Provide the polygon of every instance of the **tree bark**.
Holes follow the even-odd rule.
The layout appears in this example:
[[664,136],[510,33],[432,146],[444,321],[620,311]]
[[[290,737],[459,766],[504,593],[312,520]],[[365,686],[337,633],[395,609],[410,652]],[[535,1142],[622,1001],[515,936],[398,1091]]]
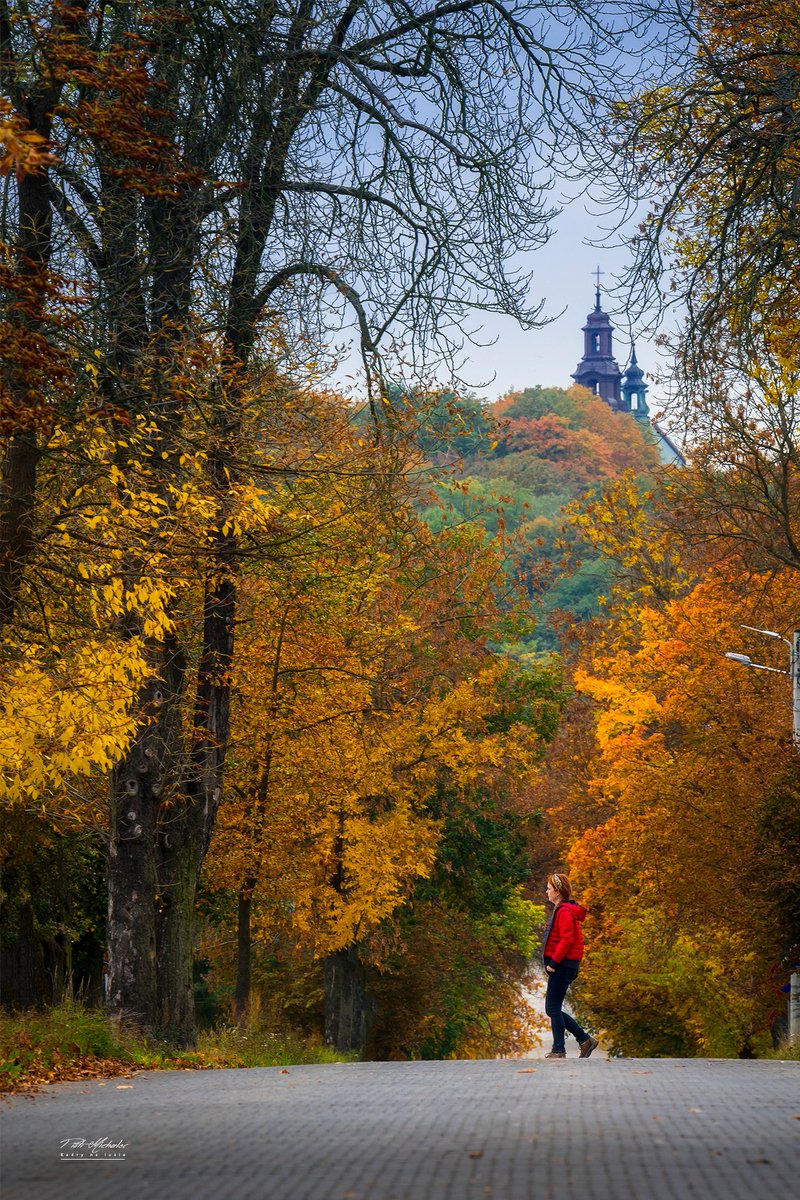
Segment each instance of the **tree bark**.
[[[2,483],[0,487],[0,631],[13,619],[23,569],[32,549],[39,449],[37,429],[43,424],[49,398],[41,393],[42,382],[31,364],[6,360],[3,365],[3,390],[8,398],[4,403],[3,422],[8,439],[3,458]],[[21,331],[33,332],[41,327],[45,317],[42,278],[52,254],[52,219],[49,175],[44,167],[18,180],[18,231],[16,243],[16,269],[22,288],[19,300],[8,305],[9,322]],[[26,104],[31,128],[46,140],[50,137],[53,104],[57,101],[58,90],[50,90]]]
[[237,940],[237,969],[234,1002],[234,1016],[239,1023],[245,1020],[249,1007],[251,983],[251,924],[252,894],[255,883],[254,879],[247,879],[239,892],[238,901]]
[[[155,918],[156,877],[155,844],[158,805],[163,783],[161,771],[163,754],[157,727],[140,725],[139,736],[112,774],[111,819],[108,865],[108,1005],[111,1015],[152,1029],[157,1012]],[[138,698],[145,711],[152,712],[160,696],[160,685],[151,679]]]
[[36,492],[36,481],[39,452],[36,435],[32,430],[24,430],[8,439],[5,451],[0,489],[0,630],[10,623],[13,617],[24,565],[29,556],[33,541],[33,522]]
[[173,832],[162,824],[159,834],[158,871],[158,904],[156,921],[157,965],[157,1012],[154,1028],[156,1036],[179,1048],[193,1048],[196,1044],[196,1028],[193,973],[194,949],[194,910],[197,878],[201,862],[197,837],[192,834],[191,823],[179,820],[177,829]]
[[358,946],[352,946],[328,956],[325,962],[324,981],[325,1041],[328,1046],[340,1052],[363,1052],[374,1015],[374,999],[367,994],[364,968],[359,958]]
[[[192,744],[175,793],[175,803],[162,808],[157,828],[156,879],[158,902],[156,921],[156,1008],[150,1025],[156,1034],[176,1045],[187,1048],[197,1044],[193,986],[194,912],[197,882],[210,841],[222,793],[224,761],[229,729],[230,684],[236,593],[234,582],[228,575],[207,585],[204,606],[203,646],[197,676]],[[167,657],[164,668],[166,716],[173,728],[164,730],[163,745],[168,747],[166,760],[174,766],[182,760],[178,743],[183,663],[177,648]],[[218,563],[221,571],[232,567],[226,556],[233,553],[233,540],[222,538]],[[167,675],[172,664],[173,676]]]

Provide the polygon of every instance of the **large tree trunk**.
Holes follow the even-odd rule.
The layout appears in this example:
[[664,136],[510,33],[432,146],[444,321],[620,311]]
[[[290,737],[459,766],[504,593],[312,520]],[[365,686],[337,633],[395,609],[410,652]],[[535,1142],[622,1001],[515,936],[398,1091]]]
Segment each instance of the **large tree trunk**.
[[[175,640],[168,637],[162,647],[151,648],[153,673],[138,695],[137,708],[142,717],[135,741],[112,774],[111,832],[108,867],[109,907],[108,932],[109,974],[108,1005],[112,1014],[137,1022],[153,1032],[159,1026],[159,1000],[156,916],[160,887],[157,845],[160,811],[166,800],[173,812],[180,800],[181,710],[185,681],[185,658]],[[133,621],[131,633],[137,632]]]
[[325,961],[324,982],[325,1040],[327,1045],[340,1052],[363,1052],[374,1013],[374,1000],[367,994],[364,968],[360,960],[357,946],[352,946],[328,956]]
[[[191,748],[184,758],[187,764],[176,804],[163,808],[158,824],[157,874],[158,906],[156,925],[157,959],[157,1011],[152,1026],[157,1035],[185,1048],[197,1044],[193,986],[194,912],[198,878],[210,841],[222,793],[224,761],[229,731],[230,684],[236,595],[233,579],[228,575],[208,582],[204,605],[203,645],[197,678]],[[235,548],[232,538],[220,539],[219,570],[230,570],[229,557]],[[177,696],[177,679],[182,677],[182,663],[173,682],[172,695]],[[173,749],[172,762],[177,763],[177,753]]]
[[[2,362],[3,401],[0,428],[8,439],[4,450],[0,488],[0,631],[13,619],[22,573],[33,546],[33,526],[39,453],[37,431],[47,426],[52,397],[48,394],[46,365],[41,360],[42,347],[38,347],[40,361],[28,361],[34,344],[25,345],[28,338],[41,331],[46,318],[44,277],[52,254],[52,222],[50,180],[47,169],[43,167],[30,174],[21,174],[17,183],[18,228],[15,249],[18,295],[6,295],[8,323],[21,339],[22,352]],[[61,87],[56,86],[30,98],[23,105],[33,131],[49,141],[53,107],[57,102]]]

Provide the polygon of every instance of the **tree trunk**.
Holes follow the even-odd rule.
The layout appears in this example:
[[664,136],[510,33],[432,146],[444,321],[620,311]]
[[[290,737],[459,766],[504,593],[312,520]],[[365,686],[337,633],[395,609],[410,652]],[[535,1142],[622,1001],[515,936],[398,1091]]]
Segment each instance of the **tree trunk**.
[[24,431],[8,439],[3,462],[2,483],[0,487],[0,630],[12,621],[24,564],[29,556],[33,539],[33,523],[36,492],[36,477],[39,451],[35,434],[31,431]]
[[[154,730],[145,725],[140,728],[140,735],[112,775],[111,826],[108,863],[108,1005],[111,1015],[152,1029],[157,1012],[155,921],[156,876],[155,857],[156,814],[162,783],[159,768],[161,757]],[[151,682],[145,689],[144,703],[151,701],[158,685]]]
[[[3,431],[8,437],[4,455],[0,493],[0,631],[13,619],[23,569],[33,546],[33,526],[39,453],[37,430],[45,423],[51,398],[36,366],[18,357],[3,361],[3,407],[1,411]],[[29,175],[23,174],[17,184],[18,228],[16,243],[16,271],[21,288],[18,298],[6,295],[8,323],[22,336],[24,348],[27,336],[40,331],[45,320],[43,276],[52,253],[52,223],[49,174],[43,167]],[[59,88],[31,98],[27,114],[35,131],[46,140],[50,138],[52,105],[57,102]]]
[[360,961],[357,946],[352,946],[328,956],[325,962],[324,982],[325,1040],[327,1045],[341,1052],[363,1051],[374,1014],[374,1000],[367,994],[364,967]]
[[[204,604],[203,645],[197,678],[192,742],[174,805],[163,808],[158,825],[157,876],[158,894],[157,936],[157,1010],[153,1026],[156,1035],[185,1048],[196,1044],[193,975],[195,897],[199,875],[209,845],[222,793],[224,762],[229,730],[230,685],[236,589],[230,577],[208,582]],[[164,732],[171,749],[169,760],[175,767],[179,763],[177,699],[182,689],[184,664],[177,650],[166,657],[164,671],[169,701],[166,718],[172,721],[172,729]],[[233,544],[230,539],[222,539],[228,550]]]
[[24,897],[19,905],[17,927],[12,931],[6,930],[6,938],[0,942],[0,1005],[10,1009],[21,1009],[33,1007],[44,1003],[46,999],[46,982],[41,941],[36,933],[32,903],[29,897]]
[[237,970],[234,1003],[234,1016],[239,1023],[245,1020],[249,1005],[251,982],[251,932],[250,921],[251,915],[253,880],[248,879],[240,891],[238,900],[237,943]]
[[193,823],[180,815],[175,828],[162,824],[159,834],[158,873],[158,906],[156,922],[157,960],[157,1015],[154,1030],[156,1036],[179,1048],[193,1048],[196,1044],[196,1029],[193,974],[194,948],[194,914],[197,876],[200,867],[198,840]]

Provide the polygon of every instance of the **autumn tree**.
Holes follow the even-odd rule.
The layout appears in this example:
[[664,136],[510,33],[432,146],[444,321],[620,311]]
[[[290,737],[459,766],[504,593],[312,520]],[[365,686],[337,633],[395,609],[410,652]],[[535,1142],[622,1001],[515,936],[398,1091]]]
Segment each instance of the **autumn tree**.
[[[448,788],[453,806],[481,780],[525,775],[542,742],[545,717],[536,728],[520,697],[513,717],[496,729],[499,713],[510,706],[516,672],[493,654],[486,639],[514,618],[501,547],[488,545],[473,532],[446,530],[434,535],[413,511],[414,489],[398,490],[388,511],[380,495],[363,494],[371,483],[350,476],[337,487],[342,516],[331,521],[332,491],[313,478],[294,488],[293,502],[307,515],[318,509],[317,521],[292,533],[286,564],[274,556],[269,574],[250,570],[242,582],[240,647],[234,678],[235,693],[228,801],[222,806],[207,871],[207,886],[239,892],[237,1006],[241,1014],[248,997],[252,912],[256,938],[262,943],[285,929],[292,942],[325,964],[325,1025],[327,1038],[340,1049],[363,1048],[366,1035],[365,965],[370,939],[407,899],[415,878],[430,876],[436,857],[441,816],[430,803],[437,788]],[[317,434],[330,449],[331,412],[318,408]]]
[[774,673],[745,672],[723,656],[749,636],[741,625],[790,630],[797,614],[793,569],[756,574],[735,535],[703,549],[690,530],[678,540],[664,494],[644,494],[625,478],[587,505],[581,519],[586,533],[613,563],[618,585],[609,595],[605,616],[580,646],[571,676],[580,698],[571,718],[578,737],[556,739],[540,795],[552,832],[590,905],[592,950],[581,1001],[624,1053],[751,1055],[767,1044],[769,1022],[778,1004],[774,985],[796,955],[797,824],[792,815],[798,774],[784,661],[770,658]]
[[[4,349],[0,397],[0,432],[3,438],[3,469],[0,493],[0,629],[13,618],[21,569],[31,547],[39,432],[52,428],[54,403],[68,393],[72,379],[68,359],[54,337],[63,314],[62,282],[50,267],[53,254],[53,209],[49,170],[54,160],[50,150],[53,115],[63,90],[63,81],[42,76],[26,92],[24,105],[15,106],[8,95],[0,96],[0,176],[16,178],[16,229],[8,229],[5,218],[0,243],[0,281],[6,302],[1,326]],[[11,27],[10,15],[3,5],[0,28],[0,65],[5,90]],[[52,42],[69,35],[72,22],[68,15],[60,13],[49,32]],[[4,200],[4,218],[8,211],[8,199]]]
[[798,566],[798,341],[800,329],[797,241],[798,220],[797,157],[800,144],[800,27],[796,3],[765,4],[760,0],[705,0],[696,6],[677,1],[671,10],[690,41],[684,72],[668,72],[662,85],[614,109],[613,134],[624,145],[622,168],[630,188],[649,209],[635,242],[637,254],[632,283],[639,285],[642,304],[676,304],[679,328],[675,337],[674,407],[684,426],[694,465],[690,495],[679,485],[672,506],[677,522],[718,545],[732,538],[750,547],[753,570]]
[[763,0],[704,0],[696,6],[677,0],[671,11],[686,30],[692,47],[683,76],[668,75],[661,88],[645,92],[622,113],[622,130],[629,133],[630,166],[655,202],[641,230],[640,250],[649,273],[639,276],[642,286],[657,286],[664,266],[671,271],[678,295],[689,307],[683,358],[701,370],[756,361],[765,355],[792,374],[796,337],[797,262],[791,246],[797,235],[797,195],[795,163],[798,141],[798,13],[791,0],[768,6]]
[[[430,506],[425,517],[434,528],[467,523],[513,541],[519,577],[536,612],[537,625],[531,644],[540,650],[558,650],[565,640],[559,629],[597,616],[600,595],[612,588],[607,561],[582,534],[579,522],[573,519],[571,504],[603,493],[603,486],[625,477],[633,488],[647,487],[658,467],[658,451],[649,429],[629,414],[615,412],[590,390],[578,386],[567,389],[534,387],[511,393],[471,414],[474,427],[484,441],[481,450],[470,452],[467,442],[457,475],[439,482],[440,507]],[[465,411],[457,413],[464,442]]]
[[511,477],[535,491],[546,491],[572,498],[582,495],[591,487],[629,471],[642,476],[652,472],[659,462],[657,450],[648,427],[640,424],[628,414],[615,412],[599,396],[578,385],[567,390],[534,388],[507,395],[490,407],[491,416],[503,424],[495,454],[500,461],[513,454],[513,465],[509,463]]
[[[122,600],[112,633],[147,665],[136,691],[137,724],[114,768],[109,858],[111,1008],[182,1042],[193,1039],[190,957],[194,888],[222,797],[242,529],[232,517],[257,480],[240,414],[252,396],[275,414],[285,392],[260,382],[265,361],[274,383],[277,354],[267,328],[279,313],[297,350],[297,330],[315,331],[338,303],[352,311],[364,357],[371,361],[391,336],[413,331],[413,354],[451,349],[460,309],[480,303],[529,319],[525,282],[510,265],[513,252],[535,248],[547,235],[548,208],[541,173],[581,131],[580,113],[597,102],[597,53],[611,54],[619,27],[606,29],[576,3],[554,14],[539,4],[440,3],[416,15],[401,4],[299,2],[278,12],[256,1],[233,9],[188,0],[165,10],[138,3],[114,8],[42,3],[0,11],[2,78],[16,120],[45,141],[53,157],[5,210],[23,276],[29,261],[68,271],[86,318],[74,332],[52,330],[48,342],[94,368],[96,385],[53,402],[57,422],[43,431],[12,427],[3,486],[3,559],[8,611],[30,604],[29,580],[50,555],[49,525],[35,467],[79,416],[113,442],[114,486],[151,504],[150,535],[143,524],[107,586]],[[180,591],[187,604],[151,626],[142,611],[152,581],[159,598],[175,587],[158,515],[176,514],[184,480],[199,462],[206,500],[194,511],[197,554],[184,560],[199,565],[203,583]],[[41,328],[43,289],[37,283],[34,309],[23,321]],[[27,194],[37,214],[28,220]]]
[[593,914],[593,954],[581,996],[618,1047],[632,1054],[749,1054],[764,1044],[771,1015],[777,1007],[776,984],[798,947],[780,912],[798,888],[793,862],[798,829],[776,838],[775,810],[790,810],[798,778],[789,747],[788,690],[781,675],[760,679],[725,662],[724,651],[742,637],[736,625],[766,619],[782,628],[793,615],[794,592],[790,576],[763,582],[757,609],[723,573],[664,606],[663,612],[643,607],[636,617],[638,637],[595,653],[590,669],[576,673],[576,686],[597,701],[597,751],[589,787],[609,810],[602,822],[575,835],[569,858]]

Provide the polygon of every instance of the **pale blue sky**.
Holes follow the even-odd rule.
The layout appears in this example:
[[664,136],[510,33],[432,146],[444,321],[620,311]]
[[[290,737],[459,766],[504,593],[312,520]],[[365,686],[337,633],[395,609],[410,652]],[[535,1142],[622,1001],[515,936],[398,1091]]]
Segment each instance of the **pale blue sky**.
[[[486,313],[483,342],[495,337],[494,345],[466,347],[463,374],[476,392],[492,400],[511,388],[519,389],[536,385],[569,387],[573,381],[569,378],[582,355],[583,337],[581,330],[589,311],[594,307],[594,272],[598,265],[603,273],[600,289],[611,289],[630,262],[630,251],[622,244],[619,235],[609,236],[610,219],[590,202],[579,199],[566,206],[555,222],[552,240],[532,258],[534,299],[545,298],[545,312],[556,318],[544,328],[524,332],[513,320]],[[663,371],[664,361],[654,342],[655,332],[643,333],[640,326],[636,337],[638,362],[646,373],[651,407],[657,409],[666,392],[652,377]],[[602,296],[602,307],[610,314],[615,327],[614,348],[617,361],[623,369],[630,354],[629,323],[624,315],[613,312],[622,302],[622,295]]]
[[[552,203],[563,207],[552,223],[553,233],[548,243],[531,255],[526,264],[533,274],[530,301],[532,307],[544,300],[543,314],[553,318],[549,324],[534,330],[522,330],[513,318],[474,310],[463,328],[473,333],[473,343],[465,342],[459,373],[462,388],[492,401],[509,390],[542,385],[568,388],[583,351],[582,327],[594,304],[596,267],[601,269],[601,303],[614,325],[614,353],[623,370],[630,356],[632,320],[639,364],[645,372],[651,415],[662,414],[668,388],[658,380],[666,371],[664,353],[654,341],[661,328],[646,328],[646,321],[627,315],[619,282],[632,260],[622,234],[614,229],[616,215],[589,198],[562,200],[554,187]],[[341,339],[333,339],[342,348],[335,382],[346,394],[363,394],[363,372],[351,336],[343,327]],[[431,386],[449,386],[449,369],[430,367],[424,382]],[[345,311],[342,317],[344,326],[349,313]],[[626,228],[633,228],[633,217]],[[668,428],[668,418],[661,421]]]

